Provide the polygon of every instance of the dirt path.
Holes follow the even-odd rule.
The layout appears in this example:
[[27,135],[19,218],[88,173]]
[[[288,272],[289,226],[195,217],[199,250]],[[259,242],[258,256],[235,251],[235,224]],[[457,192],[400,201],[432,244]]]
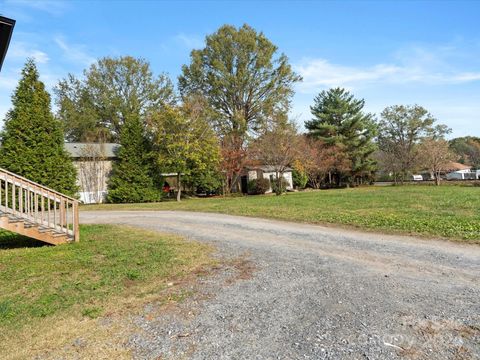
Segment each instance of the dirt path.
[[145,315],[134,319],[141,331],[131,336],[128,343],[138,359],[181,358],[206,359],[395,359],[400,358],[429,359],[480,359],[480,247],[441,241],[425,240],[408,237],[374,234],[277,221],[214,214],[183,212],[152,211],[82,212],[81,219],[84,223],[119,223],[176,233],[213,244],[219,249],[219,256],[244,260],[236,267],[238,281],[228,281],[233,274],[218,274],[202,283],[201,294],[179,305],[178,309],[154,317]]

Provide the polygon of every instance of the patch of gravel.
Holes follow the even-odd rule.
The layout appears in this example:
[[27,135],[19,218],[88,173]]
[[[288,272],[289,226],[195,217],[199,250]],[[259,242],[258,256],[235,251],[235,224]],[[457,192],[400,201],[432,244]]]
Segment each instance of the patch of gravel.
[[181,212],[113,212],[101,211],[81,213],[82,221],[96,223],[120,223],[179,234],[216,245],[220,257],[228,259],[225,266],[213,275],[200,279],[193,297],[164,311],[151,304],[145,307],[143,314],[132,319],[139,330],[127,340],[136,359],[446,359],[480,359],[480,246],[398,236],[372,234],[317,226],[213,214]]

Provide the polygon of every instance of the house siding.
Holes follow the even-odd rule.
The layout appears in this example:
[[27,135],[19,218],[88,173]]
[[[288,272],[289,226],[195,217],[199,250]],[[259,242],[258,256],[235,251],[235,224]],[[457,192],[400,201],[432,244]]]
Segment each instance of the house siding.
[[108,192],[107,184],[109,179],[113,164],[111,160],[106,160],[88,161],[74,159],[74,165],[77,170],[77,184],[79,187],[79,198],[84,204],[101,203],[105,202],[106,196]]

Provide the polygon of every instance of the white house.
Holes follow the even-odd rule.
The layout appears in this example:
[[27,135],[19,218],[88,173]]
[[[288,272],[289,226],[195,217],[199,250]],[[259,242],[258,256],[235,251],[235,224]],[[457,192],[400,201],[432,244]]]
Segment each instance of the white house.
[[480,180],[480,170],[456,170],[458,171],[451,172],[446,174],[447,181],[448,180]]
[[447,180],[475,180],[480,178],[480,170],[472,170],[471,166],[453,162],[447,166],[448,170],[447,170],[445,175]]
[[[257,166],[253,166],[245,167],[242,172],[241,179],[241,188],[243,193],[247,193],[248,182],[252,180],[260,178],[264,178],[270,180],[270,184],[277,177],[277,173],[274,166],[264,165]],[[292,168],[288,168],[283,172],[283,177],[287,183],[287,190],[293,190]],[[271,186],[267,193],[272,192]]]

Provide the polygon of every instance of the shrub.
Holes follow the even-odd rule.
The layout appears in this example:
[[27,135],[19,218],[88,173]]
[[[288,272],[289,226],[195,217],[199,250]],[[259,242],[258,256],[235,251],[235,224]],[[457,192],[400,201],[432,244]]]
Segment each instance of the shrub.
[[277,180],[278,179],[274,179],[272,182],[271,187],[272,185],[272,190],[275,194],[279,195],[285,192],[286,192],[287,187],[289,184],[287,180],[282,176],[280,181],[280,185]]
[[252,195],[256,195],[265,194],[270,188],[270,182],[268,179],[262,178],[258,178],[260,179],[254,179],[249,181],[248,184],[248,194]]
[[301,171],[294,169],[293,168],[292,175],[293,186],[299,189],[303,189],[305,188],[308,181],[308,177],[306,173],[303,171]]

